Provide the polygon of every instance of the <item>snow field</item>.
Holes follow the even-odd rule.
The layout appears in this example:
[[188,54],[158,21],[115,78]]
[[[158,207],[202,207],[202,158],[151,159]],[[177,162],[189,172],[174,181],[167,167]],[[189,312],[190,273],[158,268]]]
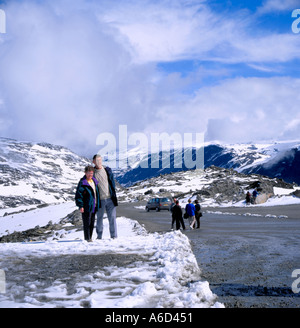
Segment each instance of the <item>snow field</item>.
[[[0,217],[0,237],[14,232],[14,231],[18,232],[23,231],[34,228],[38,225],[41,227],[47,225],[51,220],[53,224],[60,222],[59,221],[73,211],[77,209],[74,202],[66,202],[66,203],[51,205],[43,208],[35,209],[25,212],[20,212],[22,213],[8,215],[4,217]],[[0,210],[0,214],[5,211],[9,211],[9,209],[4,210]],[[24,207],[25,209],[29,209],[31,207]]]

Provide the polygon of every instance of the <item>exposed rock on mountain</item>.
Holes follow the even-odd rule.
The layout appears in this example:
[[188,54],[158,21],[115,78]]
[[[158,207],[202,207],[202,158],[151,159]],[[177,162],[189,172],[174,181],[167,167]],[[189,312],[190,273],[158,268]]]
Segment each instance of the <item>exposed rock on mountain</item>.
[[66,148],[45,143],[37,143],[21,142],[10,139],[0,138],[0,208],[14,208],[22,206],[58,203],[74,199],[74,192],[79,179],[84,175],[84,166],[91,162],[77,155]]
[[268,198],[273,195],[273,187],[289,189],[294,193],[294,186],[280,179],[274,178],[274,179],[256,174],[248,175],[238,172],[232,169],[228,169],[212,166],[203,170],[199,170],[183,171],[159,176],[137,183],[130,187],[125,189],[119,193],[120,200],[147,200],[154,197],[175,197],[181,199],[195,196],[203,203],[218,204],[225,203],[236,203],[245,199],[245,195],[248,190],[252,192],[256,188],[260,194],[266,194]]

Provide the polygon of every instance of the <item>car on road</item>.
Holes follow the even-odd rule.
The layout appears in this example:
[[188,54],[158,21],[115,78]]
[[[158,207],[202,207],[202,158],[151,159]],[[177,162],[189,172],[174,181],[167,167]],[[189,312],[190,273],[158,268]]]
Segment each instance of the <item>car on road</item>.
[[172,204],[172,202],[170,198],[165,197],[163,198],[153,198],[148,201],[146,206],[145,208],[148,213],[151,210],[156,210],[157,212],[161,210],[168,210],[170,211]]

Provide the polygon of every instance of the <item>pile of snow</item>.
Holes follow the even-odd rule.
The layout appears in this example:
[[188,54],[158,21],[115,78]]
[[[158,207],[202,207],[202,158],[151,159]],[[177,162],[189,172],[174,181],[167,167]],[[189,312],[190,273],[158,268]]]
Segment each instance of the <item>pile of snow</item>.
[[[153,307],[223,307],[222,303],[216,302],[216,296],[211,292],[208,281],[201,281],[201,273],[187,237],[178,231],[161,234],[149,234],[136,221],[123,217],[117,217],[119,235],[118,239],[110,239],[108,235],[108,222],[106,222],[103,239],[94,241],[89,243],[82,240],[83,232],[74,230],[66,230],[64,234],[65,238],[58,241],[51,241],[31,243],[6,243],[0,244],[0,269],[4,270],[6,277],[6,292],[0,295],[0,307],[101,307],[110,308]],[[144,260],[140,260],[123,267],[115,266],[113,262],[108,266],[96,268],[90,273],[73,277],[74,288],[69,291],[67,278],[56,279],[49,287],[46,281],[37,279],[32,281],[28,280],[28,272],[23,272],[25,266],[31,265],[35,259],[45,259],[45,264],[48,257],[68,255],[79,255],[100,255],[111,254],[139,256],[143,255]],[[56,214],[64,209],[59,205],[56,209]],[[31,212],[32,220],[37,217],[37,213]],[[14,277],[10,279],[10,272],[13,267]],[[66,204],[66,212],[71,204]],[[33,271],[38,269],[32,266]]]

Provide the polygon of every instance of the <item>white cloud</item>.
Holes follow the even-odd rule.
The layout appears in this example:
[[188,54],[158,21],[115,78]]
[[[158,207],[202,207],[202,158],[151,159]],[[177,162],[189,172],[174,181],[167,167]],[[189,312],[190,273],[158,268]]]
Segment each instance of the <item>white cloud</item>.
[[[263,63],[282,62],[300,58],[300,38],[296,39],[293,34],[280,34],[270,31],[257,30],[257,15],[252,15],[246,10],[237,11],[233,14],[212,11],[207,2],[190,1],[187,6],[185,1],[173,0],[166,0],[158,2],[144,0],[132,2],[120,3],[104,11],[103,19],[121,32],[131,45],[131,52],[134,59],[138,63],[181,60],[186,59],[196,59],[229,63],[245,62],[250,63]],[[267,3],[257,11],[269,8],[279,9],[287,8],[298,1],[291,1],[284,5],[273,1]]]
[[[288,78],[273,78],[267,79],[249,78],[247,79],[239,78],[222,83],[217,87],[211,88],[209,95],[203,91],[198,95],[198,100],[203,108],[207,107],[207,103],[213,104],[212,108],[208,110],[208,114],[204,116],[208,122],[207,134],[207,138],[212,139],[228,140],[232,142],[237,141],[280,139],[287,136],[297,139],[299,135],[299,129],[291,129],[296,126],[289,124],[293,119],[298,116],[298,111],[297,104],[300,100],[300,96],[297,90],[300,86],[300,80]],[[231,118],[237,115],[242,119],[238,122]]]
[[[132,46],[134,59],[140,63],[150,61],[165,61],[182,59],[193,54],[198,56],[200,47],[202,53],[209,51],[215,42],[215,34],[212,28],[215,24],[219,24],[215,17],[210,11],[207,6],[198,1],[193,3],[192,1],[186,6],[187,2],[166,0],[157,2],[144,0],[134,2],[120,3],[112,8],[104,15],[104,19],[118,29],[127,37]],[[214,29],[219,29],[216,25]],[[197,44],[197,49],[194,48]]]
[[[243,12],[239,12],[233,17],[225,17],[210,10],[206,2],[188,1],[130,1],[114,4],[110,1],[28,1],[10,2],[5,9],[8,21],[7,35],[2,36],[0,51],[0,114],[0,131],[2,135],[27,140],[46,141],[66,145],[82,154],[89,154],[97,151],[96,138],[100,132],[114,132],[117,136],[119,124],[128,124],[128,134],[135,132],[206,132],[207,138],[230,140],[237,138],[246,141],[250,139],[285,137],[297,134],[299,125],[290,123],[292,119],[298,118],[299,90],[300,84],[298,79],[286,78],[241,78],[231,79],[222,65],[220,71],[202,67],[183,78],[180,73],[166,74],[156,70],[156,61],[172,61],[180,59],[194,59],[233,63],[246,63],[258,68],[269,67],[267,63],[284,62],[300,57],[300,39],[292,35],[277,35],[251,34],[254,21]],[[219,84],[200,88],[196,94],[186,94],[182,91],[191,84],[201,81],[204,77],[218,75]],[[228,80],[220,81],[221,77],[228,75]]]
[[258,8],[257,12],[260,14],[265,14],[274,12],[287,11],[292,11],[292,10],[300,7],[300,1],[298,0],[283,0],[285,1],[279,0],[267,0],[265,1],[264,1],[262,6]]
[[0,97],[4,103],[1,107],[1,134],[27,140],[47,141],[67,145],[80,152],[95,145],[97,135],[102,132],[114,130],[119,122],[127,122],[131,125],[138,112],[142,119],[143,101],[147,104],[151,95],[151,79],[155,70],[150,64],[140,67],[132,65],[130,55],[125,47],[117,40],[118,36],[117,32],[96,17],[95,11],[100,8],[96,6],[80,8],[79,3],[84,4],[84,2],[76,2],[79,7],[69,6],[69,1],[26,2],[11,2],[6,9],[9,26],[5,41],[0,50]]
[[[193,99],[186,99],[176,104],[166,104],[158,109],[156,119],[147,128],[147,133],[156,129],[170,133],[177,132],[181,133],[188,132],[205,132],[205,140],[222,140],[227,142],[268,140],[273,139],[279,140],[283,138],[299,138],[299,123],[293,119],[299,118],[299,112],[298,105],[300,101],[300,96],[298,91],[300,87],[300,80],[289,78],[237,78],[224,81],[215,86],[202,88]],[[166,126],[165,122],[171,123]]]

